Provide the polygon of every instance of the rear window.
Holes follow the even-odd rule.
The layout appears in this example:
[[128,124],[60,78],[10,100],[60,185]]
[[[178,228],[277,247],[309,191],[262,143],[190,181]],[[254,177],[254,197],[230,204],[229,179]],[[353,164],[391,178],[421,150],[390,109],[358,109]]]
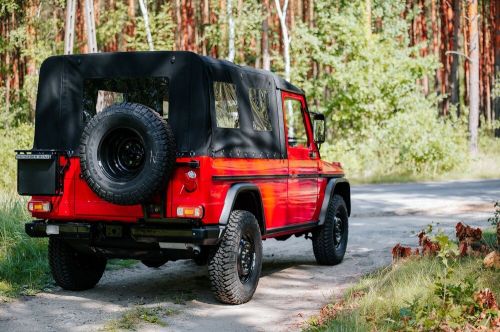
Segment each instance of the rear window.
[[87,122],[96,114],[115,103],[126,102],[140,103],[149,107],[156,111],[166,119],[168,118],[169,95],[169,82],[167,77],[149,77],[147,78],[128,78],[88,79],[84,81],[83,101],[84,121]]
[[233,84],[225,82],[214,82],[213,88],[214,88],[216,118],[217,127],[222,128],[240,128],[238,109],[238,104],[236,92],[236,86]]

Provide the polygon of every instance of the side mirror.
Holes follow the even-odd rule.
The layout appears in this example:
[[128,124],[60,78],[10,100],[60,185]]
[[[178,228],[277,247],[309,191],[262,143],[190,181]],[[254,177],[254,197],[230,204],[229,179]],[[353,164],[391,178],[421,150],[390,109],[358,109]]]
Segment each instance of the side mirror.
[[315,113],[311,112],[313,122],[313,126],[314,140],[316,144],[320,145],[325,142],[326,136],[325,116],[323,114]]

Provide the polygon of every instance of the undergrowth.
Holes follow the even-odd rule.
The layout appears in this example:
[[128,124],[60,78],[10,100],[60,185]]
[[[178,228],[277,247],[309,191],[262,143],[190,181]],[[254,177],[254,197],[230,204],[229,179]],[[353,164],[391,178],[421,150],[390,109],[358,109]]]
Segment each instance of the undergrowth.
[[[495,298],[500,299],[500,271],[484,267],[481,257],[457,257],[457,245],[442,234],[434,238],[441,244],[441,250],[437,256],[412,257],[399,262],[364,277],[346,293],[345,298],[335,303],[330,304],[323,308],[321,314],[310,319],[306,331],[397,331],[446,330],[456,330],[467,326],[478,328],[482,325],[487,330],[490,322],[500,315],[498,309],[485,309],[478,304],[477,299],[480,290],[490,289]],[[494,245],[496,235],[493,230],[486,230],[483,239],[488,245]]]
[[26,205],[26,200],[15,199],[5,194],[0,194],[0,297],[5,298],[17,296],[21,294],[30,295],[35,293],[49,285],[51,281],[47,258],[47,239],[32,239],[25,234],[24,227],[24,223],[31,218],[27,212]]

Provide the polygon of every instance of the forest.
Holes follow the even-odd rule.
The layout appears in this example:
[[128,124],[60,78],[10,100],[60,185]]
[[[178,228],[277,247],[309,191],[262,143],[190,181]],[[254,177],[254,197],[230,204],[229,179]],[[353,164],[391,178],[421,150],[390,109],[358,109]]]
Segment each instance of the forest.
[[[67,40],[67,2],[63,0],[0,0],[0,128],[4,150],[30,144],[40,63],[47,57],[54,54],[148,50],[186,50],[276,72],[306,91],[310,110],[324,113],[327,119],[328,138],[322,149],[323,158],[342,161],[351,176],[362,180],[387,180],[391,177],[427,178],[444,174],[469,174],[473,168],[479,177],[497,175],[494,170],[500,159],[500,1],[488,0],[338,0],[92,0],[96,45],[90,48],[85,6],[88,0],[76,1],[73,45],[64,47]],[[10,152],[2,151],[1,165],[11,169]],[[1,181],[5,187],[11,182],[10,172]]]

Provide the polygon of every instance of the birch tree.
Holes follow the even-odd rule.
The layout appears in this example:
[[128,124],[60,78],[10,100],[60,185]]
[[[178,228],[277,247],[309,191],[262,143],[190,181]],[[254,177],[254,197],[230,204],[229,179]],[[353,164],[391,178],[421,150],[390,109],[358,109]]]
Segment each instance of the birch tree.
[[469,47],[470,74],[469,83],[469,105],[470,107],[469,116],[470,153],[474,156],[478,153],[478,135],[479,113],[479,44],[478,21],[478,0],[468,0],[468,11],[469,33],[470,38]]
[[235,26],[233,13],[232,4],[232,0],[227,0],[227,8],[226,6],[228,21],[228,56],[227,60],[233,62],[235,57]]
[[286,22],[287,12],[289,0],[285,0],[282,8],[280,4],[280,0],[275,0],[275,3],[280,24],[282,33],[283,53],[285,65],[285,79],[289,82],[291,78],[290,75],[290,47],[291,39]]
[[144,22],[147,39],[150,51],[154,51],[154,47],[151,33],[150,28],[148,12],[146,5],[145,6],[144,0],[139,0],[139,3]]

